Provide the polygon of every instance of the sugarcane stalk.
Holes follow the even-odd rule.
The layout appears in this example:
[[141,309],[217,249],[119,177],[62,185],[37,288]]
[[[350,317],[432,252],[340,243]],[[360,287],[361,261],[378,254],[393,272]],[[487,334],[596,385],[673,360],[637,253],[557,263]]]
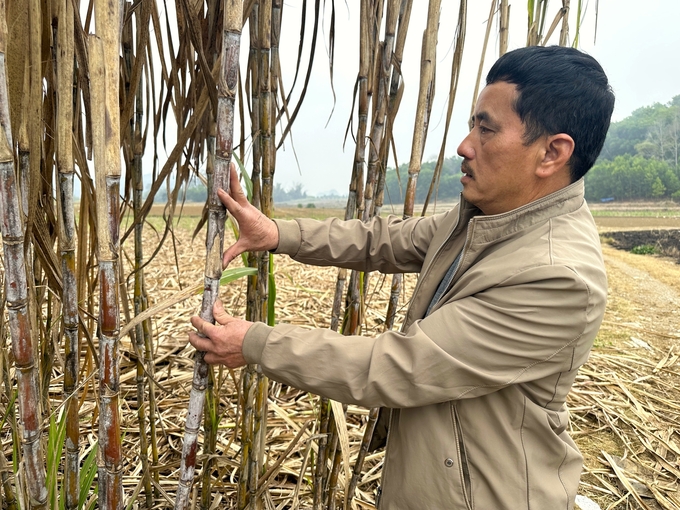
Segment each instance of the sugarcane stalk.
[[[130,129],[129,138],[131,163],[133,217],[135,222],[134,233],[134,279],[133,302],[134,313],[136,317],[144,311],[144,283],[143,260],[143,222],[140,217],[143,187],[142,157],[143,153],[142,136],[143,108],[143,96],[141,78],[134,95],[134,114],[130,118]],[[152,508],[154,495],[152,489],[148,455],[149,443],[147,432],[146,398],[147,384],[145,343],[145,326],[140,323],[135,327],[133,337],[136,354],[136,391],[138,425],[140,434],[139,453],[141,464],[146,508]],[[132,78],[132,23],[126,23],[124,30],[124,52],[127,77]],[[131,93],[129,79],[126,83],[126,96]],[[138,16],[137,32],[138,38],[142,30]],[[145,59],[144,53],[135,55],[135,58]],[[132,4],[128,2],[126,6],[128,13]],[[148,389],[152,390],[151,384]]]
[[[9,403],[7,410],[13,437],[16,429],[14,425],[15,415],[14,405],[12,396],[13,392],[9,382],[9,370],[5,343],[6,333],[4,329],[4,321],[0,321],[0,372],[5,388],[5,393],[8,397]],[[0,455],[0,478],[4,493],[4,500],[8,510],[17,510],[17,498],[13,486],[13,481],[14,477],[10,467],[8,467],[4,454]],[[4,311],[5,303],[4,294],[0,299],[1,304],[0,309]],[[3,294],[1,287],[0,294]]]
[[[208,367],[208,373],[205,397],[204,426],[204,442],[203,449],[204,459],[201,477],[201,492],[200,509],[205,510],[210,507],[211,499],[211,481],[212,461],[211,457],[215,450],[216,442],[216,431],[213,425],[214,417],[216,413],[215,409],[217,404],[214,392],[214,373],[211,367]],[[208,128],[206,171],[209,189],[212,189],[214,180],[215,162],[216,122],[212,114]]]
[[[337,422],[333,419],[335,433],[332,437],[333,444],[330,452],[334,452],[332,467],[328,478],[327,501],[326,510],[335,510],[336,504],[336,497],[338,490],[338,484],[340,469],[342,462],[342,448],[338,448],[339,437],[337,433]],[[346,414],[347,408],[347,404],[342,404],[343,414]]]
[[272,168],[276,168],[276,119],[278,119],[279,113],[278,105],[279,83],[281,76],[280,51],[280,36],[282,20],[283,0],[273,0],[272,5],[271,40],[271,78],[270,82],[271,94],[271,111],[270,115],[271,123],[271,136],[273,147],[271,156],[272,160]]
[[[317,460],[317,465],[314,474],[313,509],[317,510],[321,507],[323,492],[323,476],[325,472],[325,465],[327,461],[326,455],[327,453],[330,411],[330,406],[328,398],[321,396],[319,407],[319,434]],[[316,490],[317,486],[321,489]]]
[[441,0],[431,0],[428,9],[427,25],[423,38],[423,48],[421,62],[420,82],[417,107],[414,126],[414,132],[408,171],[408,179],[405,196],[404,218],[412,217],[413,213],[417,180],[420,170],[427,129],[432,102],[434,98],[434,76],[436,60],[437,29],[439,21],[439,15]]
[[[152,466],[157,467],[159,463],[158,437],[156,416],[158,416],[156,400],[155,384],[149,381],[149,416],[152,462]],[[151,381],[155,380],[155,365],[153,355],[152,334],[150,321],[147,320],[142,323],[142,327],[144,338],[144,350],[146,371]],[[148,298],[145,284],[142,278],[142,312],[148,308]],[[155,497],[160,495],[158,488],[160,484],[160,477],[158,469],[153,470]],[[141,153],[139,157],[141,163]]]
[[0,467],[1,479],[4,492],[4,503],[8,510],[17,510],[17,499],[12,486],[10,473],[12,469],[7,464],[4,454],[0,456]]
[[482,52],[478,69],[478,73],[476,79],[469,119],[471,118],[474,112],[475,107],[479,91],[484,64],[491,28],[493,17],[498,0],[491,0],[490,12],[489,13],[483,45]]
[[41,441],[41,401],[35,364],[34,351],[35,331],[31,327],[28,305],[28,285],[24,254],[24,223],[20,212],[19,197],[12,146],[11,126],[9,120],[9,101],[5,69],[7,40],[6,8],[4,0],[0,0],[0,125],[0,223],[3,247],[5,276],[5,292],[9,321],[9,327],[15,361],[20,415],[20,435],[30,507],[41,509],[47,506],[46,474]]
[[509,14],[510,12],[510,6],[508,0],[500,0],[499,25],[499,56],[503,55],[507,52],[508,42]]
[[377,75],[374,80],[376,91],[373,95],[375,97],[369,149],[369,155],[364,200],[363,221],[367,221],[374,215],[374,201],[377,190],[376,181],[379,180],[380,164],[379,152],[384,132],[385,119],[387,110],[389,89],[388,84],[390,76],[389,72],[391,64],[395,38],[396,25],[399,11],[398,6],[399,0],[389,0],[387,4],[387,11],[384,41],[377,46],[379,50],[376,60]]
[[[250,40],[248,64],[251,89],[251,131],[253,156],[251,177],[252,187],[252,193],[251,202],[258,210],[261,206],[261,145],[259,141],[260,131],[259,66],[259,1],[252,6],[249,18],[249,30]],[[258,309],[257,286],[259,275],[248,276],[247,296],[246,319],[253,322],[259,320],[260,314]],[[248,266],[257,267],[257,254],[248,252]],[[248,390],[244,388],[244,394],[248,394]],[[252,370],[252,366],[245,369]],[[251,380],[254,381],[254,374]],[[245,474],[242,469],[242,476]]]
[[[272,0],[259,0],[258,72],[259,104],[259,140],[261,159],[261,199],[260,210],[268,217],[272,216],[273,147],[271,133],[271,88],[270,84],[271,68],[270,58],[271,50]],[[249,490],[250,507],[257,509],[262,508],[262,501],[256,497],[258,480],[267,469],[263,465],[266,430],[267,395],[268,379],[256,370],[255,381],[255,397],[253,423],[253,444],[250,457]],[[268,308],[269,253],[262,252],[256,255],[258,262],[257,291],[259,321],[267,322]]]
[[[352,184],[350,186],[350,198],[348,198],[348,207],[354,191],[357,202],[357,218],[363,218],[365,206],[361,198],[364,193],[363,185],[366,143],[366,132],[368,120],[369,108],[372,92],[371,87],[373,63],[373,55],[372,48],[376,46],[372,36],[374,32],[375,13],[368,0],[362,0],[360,8],[360,59],[359,74],[357,79],[359,92],[358,113],[358,125]],[[345,327],[343,327],[343,335],[359,334],[361,323],[361,294],[359,286],[361,277],[357,271],[352,271],[349,280]]]
[[255,390],[253,410],[253,438],[250,457],[249,502],[249,508],[255,509],[259,509],[263,507],[263,501],[257,497],[258,487],[257,483],[260,477],[266,470],[266,466],[263,466],[264,452],[266,433],[266,412],[267,408],[266,403],[268,384],[268,377],[256,372],[256,380],[254,386]]
[[563,15],[559,43],[560,46],[567,46],[568,42],[569,33],[569,29],[568,20],[570,8],[570,0],[562,0],[564,14]]
[[[252,4],[249,19],[249,30],[250,40],[248,65],[250,81],[251,109],[251,131],[253,156],[251,177],[252,187],[251,203],[257,208],[261,208],[261,174],[260,111],[260,83],[259,79],[260,67],[259,48],[260,26],[259,17],[260,11],[259,1]],[[242,372],[243,396],[243,412],[241,432],[242,449],[237,501],[239,510],[245,509],[250,500],[250,489],[255,482],[251,481],[252,471],[251,461],[254,447],[254,410],[257,381],[257,375],[254,366],[248,364]],[[260,275],[258,270],[258,274],[248,277],[247,294],[246,319],[253,322],[260,320],[261,312],[259,308],[258,289],[258,283]],[[255,252],[248,252],[248,266],[257,267],[259,261]]]
[[[222,257],[226,216],[226,210],[216,194],[218,189],[228,190],[229,174],[229,165],[232,153],[233,135],[233,127],[238,76],[238,60],[240,45],[242,18],[242,0],[227,0],[224,4],[224,21],[222,39],[221,68],[217,84],[218,88],[217,131],[215,155],[215,170],[208,196],[208,224],[206,242],[205,286],[200,314],[202,319],[214,323],[213,306],[218,296],[220,279],[222,271]],[[195,364],[180,467],[180,475],[175,506],[175,510],[184,510],[188,507],[196,462],[197,442],[201,419],[203,415],[204,400],[209,368],[204,359],[204,352],[196,351]]]
[[[118,363],[119,307],[119,280],[118,276],[119,238],[119,214],[118,199],[120,176],[120,161],[117,148],[119,144],[117,117],[109,117],[113,114],[110,103],[112,91],[109,87],[114,79],[109,70],[108,64],[118,70],[117,53],[115,65],[107,62],[106,43],[111,41],[111,33],[106,40],[97,36],[90,36],[88,42],[90,62],[93,129],[93,140],[96,170],[97,247],[99,295],[99,352],[100,360],[99,383],[99,463],[98,472],[100,509],[119,510],[123,505],[122,482],[122,458],[119,409],[120,403],[120,368]],[[117,91],[118,72],[115,76],[115,109],[118,113]],[[98,19],[97,26],[103,30],[102,22],[110,19],[100,12],[102,23]]]
[[243,411],[242,419],[241,458],[240,475],[238,487],[237,504],[237,509],[242,510],[248,506],[250,500],[249,485],[250,474],[249,471],[253,445],[253,407],[255,400],[256,385],[255,382],[255,371],[252,369],[246,369],[242,371],[243,386],[244,390],[243,395],[242,407]]
[[208,374],[205,398],[204,427],[204,443],[203,448],[204,458],[202,470],[201,498],[200,505],[201,510],[208,510],[211,506],[211,494],[212,458],[215,452],[217,439],[218,417],[218,410],[219,400],[215,392],[215,376],[212,367],[209,367]]
[[[47,500],[44,459],[41,443],[41,408],[34,354],[34,332],[30,326],[27,291],[28,285],[23,251],[24,235],[23,224],[20,213],[14,168],[14,158],[4,133],[0,137],[0,221],[2,225],[2,234],[5,269],[5,281],[10,332],[15,360],[21,428],[20,432],[31,508],[46,508]],[[0,97],[6,98],[6,90],[4,82],[1,86]],[[0,58],[4,60],[4,53]]]
[[[344,219],[362,218],[364,207],[362,199],[364,192],[364,170],[366,138],[370,99],[369,86],[369,77],[372,68],[370,36],[371,32],[371,5],[368,0],[360,0],[360,63],[355,87],[358,97],[358,120],[355,151],[352,169],[352,173]],[[349,278],[345,312],[342,329],[344,334],[354,334],[359,331],[361,307],[359,285],[359,274],[352,270]],[[328,435],[322,435],[319,441],[314,479],[326,482],[326,464],[328,443],[332,444],[337,440],[331,426]],[[347,277],[347,270],[339,268],[331,317],[331,328],[336,331],[340,324],[341,303]],[[313,489],[314,509],[318,509],[323,502],[324,483],[315,483]],[[320,402],[321,407],[328,406],[328,400],[323,397]],[[324,415],[320,411],[320,418]]]
[[[373,3],[365,0],[360,3],[360,59],[359,74],[357,80],[359,93],[358,106],[358,124],[354,165],[346,216],[353,213],[353,195],[356,194],[356,216],[364,221],[368,221],[373,197],[376,165],[374,165],[367,174],[365,188],[363,182],[366,146],[366,134],[370,102],[373,95],[373,84],[376,80],[374,65],[378,34],[382,16],[382,2]],[[363,308],[362,293],[364,278],[363,272],[352,270],[349,277],[345,317],[342,330],[344,335],[360,334]],[[336,451],[334,455],[328,457],[333,459],[328,485],[327,502],[329,509],[334,503],[337,480],[342,456],[340,451]],[[337,445],[337,431],[332,427],[329,439],[331,445]],[[381,106],[376,106],[374,118],[380,114]],[[320,468],[325,470],[325,465],[318,464]],[[338,281],[343,275],[339,273]],[[336,289],[340,287],[339,280]],[[377,130],[373,135],[378,136]],[[364,200],[360,200],[363,194]]]
[[452,62],[451,77],[445,126],[439,153],[426,199],[423,207],[422,216],[425,216],[430,199],[435,189],[438,185],[445,157],[446,143],[448,136],[452,115],[460,74],[466,30],[467,8],[467,0],[461,0],[459,9],[458,20],[455,36],[454,54]]
[[79,382],[80,354],[76,268],[75,252],[76,246],[73,192],[74,166],[72,149],[73,110],[74,30],[73,3],[67,0],[60,0],[57,33],[57,166],[59,174],[60,202],[60,251],[63,287],[62,292],[63,311],[62,316],[64,336],[65,362],[63,391],[66,402],[66,453],[64,474],[65,480],[65,509],[70,510],[78,508],[79,492],[79,401],[77,389]]
[[363,206],[361,199],[363,192],[365,149],[366,143],[365,139],[369,110],[369,94],[368,81],[371,68],[371,55],[369,37],[371,26],[369,0],[361,0],[360,7],[360,57],[359,72],[357,78],[358,100],[358,121],[352,179],[348,199],[348,206],[351,210],[353,218],[355,207],[358,212],[357,217],[361,218]]
[[[393,64],[389,95],[387,119],[385,129],[385,134],[380,149],[380,156],[383,168],[387,168],[390,145],[392,142],[392,136],[393,128],[403,92],[403,87],[401,71],[401,65],[406,38],[410,21],[413,0],[402,0],[398,20],[398,27],[393,55]],[[376,207],[376,215],[380,215],[380,209],[383,203],[381,198],[380,207]],[[398,172],[399,165],[395,155],[395,166]]]

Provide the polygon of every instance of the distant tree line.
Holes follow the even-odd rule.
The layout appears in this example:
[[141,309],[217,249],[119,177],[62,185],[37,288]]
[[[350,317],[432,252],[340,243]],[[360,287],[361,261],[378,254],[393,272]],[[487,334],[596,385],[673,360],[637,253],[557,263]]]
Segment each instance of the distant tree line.
[[[177,199],[178,203],[184,202],[197,203],[205,203],[207,198],[207,187],[199,180],[190,181],[188,186],[185,184],[179,191],[178,197]],[[168,199],[167,188],[164,187],[157,192],[154,198],[154,203],[166,203]]]
[[666,104],[657,104],[637,109],[628,117],[611,125],[602,153],[595,165],[586,176],[586,198],[591,201],[612,198],[619,200],[642,199],[669,199],[680,200],[680,169],[679,165],[680,135],[680,94]]
[[273,194],[273,198],[274,202],[282,202],[295,200],[299,200],[303,199],[308,198],[308,194],[303,188],[303,184],[298,182],[288,189],[284,189],[280,183],[275,183]]
[[[659,103],[637,109],[628,117],[611,125],[601,155],[596,163],[586,176],[586,199],[594,201],[611,198],[619,200],[654,199],[672,199],[680,201],[680,94],[666,104]],[[462,158],[455,156],[444,159],[442,170],[431,200],[448,201],[457,199],[462,189],[460,169]],[[403,205],[408,176],[408,163],[404,163],[397,169],[387,168],[384,204],[398,206]],[[422,162],[416,186],[416,202],[423,203],[427,195],[434,173],[436,161]],[[276,183],[273,193],[274,202],[303,200],[309,197],[300,182],[289,188],[284,188],[280,183]],[[180,190],[178,200],[205,203],[207,193],[206,188],[199,180]],[[167,202],[167,190],[160,190],[155,197],[156,202]]]
[[[276,183],[273,192],[273,197],[275,202],[283,202],[308,198],[308,194],[303,188],[302,183],[296,183],[288,189],[285,189],[280,183]],[[187,186],[182,187],[178,196],[178,201],[194,202],[205,203],[207,196],[207,187],[200,181],[194,181]],[[163,203],[167,202],[167,189],[161,189],[156,195],[154,201],[158,203]]]

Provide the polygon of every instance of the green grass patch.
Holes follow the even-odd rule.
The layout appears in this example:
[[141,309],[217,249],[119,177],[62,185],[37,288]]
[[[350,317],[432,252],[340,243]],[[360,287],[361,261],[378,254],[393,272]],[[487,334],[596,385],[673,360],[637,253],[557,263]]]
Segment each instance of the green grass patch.
[[648,244],[643,244],[645,245],[640,245],[636,246],[631,249],[631,253],[641,255],[649,255],[654,254],[656,253],[656,249],[654,245]]
[[638,217],[661,218],[673,218],[680,217],[680,209],[639,209],[641,210],[629,209],[614,210],[606,209],[591,209],[591,212],[594,217]]

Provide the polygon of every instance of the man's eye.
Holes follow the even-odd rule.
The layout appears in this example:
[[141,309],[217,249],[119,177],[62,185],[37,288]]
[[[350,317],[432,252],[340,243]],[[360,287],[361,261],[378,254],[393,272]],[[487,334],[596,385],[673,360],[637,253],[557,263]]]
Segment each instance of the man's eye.
[[479,130],[481,134],[486,134],[490,132],[491,131],[487,128],[482,126],[479,126]]

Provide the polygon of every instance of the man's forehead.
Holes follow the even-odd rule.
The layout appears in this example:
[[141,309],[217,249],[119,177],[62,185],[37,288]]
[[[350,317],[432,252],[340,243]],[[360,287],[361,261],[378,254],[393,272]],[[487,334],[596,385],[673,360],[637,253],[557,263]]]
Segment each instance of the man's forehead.
[[509,115],[517,115],[514,107],[518,92],[515,84],[503,81],[499,81],[485,86],[478,98],[470,123],[472,126],[476,122],[483,122],[492,123],[497,126]]

